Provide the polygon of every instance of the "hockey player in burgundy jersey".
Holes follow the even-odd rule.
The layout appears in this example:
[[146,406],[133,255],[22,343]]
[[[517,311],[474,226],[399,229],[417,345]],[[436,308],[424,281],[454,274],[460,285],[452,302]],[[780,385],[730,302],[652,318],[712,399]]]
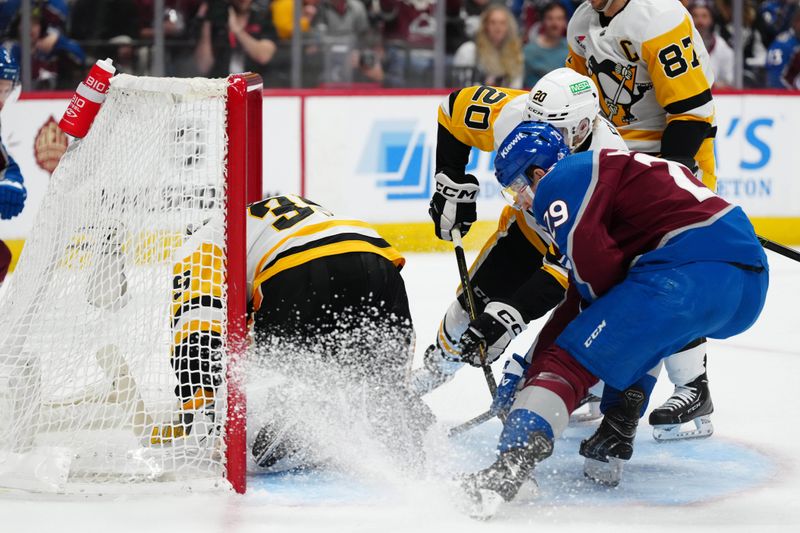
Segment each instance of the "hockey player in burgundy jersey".
[[[551,238],[562,266],[570,272],[568,294],[542,332],[522,389],[517,393],[498,445],[498,459],[491,467],[466,477],[463,486],[481,515],[491,515],[502,500],[511,501],[535,465],[552,453],[554,440],[563,430],[570,413],[598,377],[617,392],[604,405],[605,418],[595,434],[581,444],[581,454],[591,460],[605,464],[630,459],[638,418],[643,411],[653,379],[647,372],[695,337],[727,338],[748,329],[761,313],[768,285],[767,259],[744,212],[708,190],[682,165],[639,153],[614,150],[603,150],[572,155],[557,163],[563,150],[557,137],[544,125],[517,139],[509,136],[514,145],[499,151],[496,166],[502,184],[518,206],[529,210]],[[518,171],[507,175],[508,160],[514,160]]]

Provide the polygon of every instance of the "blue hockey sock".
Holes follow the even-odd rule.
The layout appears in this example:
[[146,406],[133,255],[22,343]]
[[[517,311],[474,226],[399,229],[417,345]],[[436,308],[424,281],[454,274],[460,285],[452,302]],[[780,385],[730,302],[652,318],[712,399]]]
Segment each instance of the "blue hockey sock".
[[543,418],[536,413],[532,411],[524,409],[514,409],[509,415],[505,423],[498,445],[498,453],[502,453],[507,451],[527,445],[530,434],[537,431],[543,432],[549,439],[553,440],[554,436],[551,425]]
[[[605,414],[609,408],[613,407],[621,403],[622,399],[622,391],[614,388],[606,383],[604,388],[600,406],[602,414]],[[656,377],[650,374],[646,374],[630,386],[638,386],[644,391],[645,399],[640,412],[640,417],[644,415],[653,389],[656,383]]]

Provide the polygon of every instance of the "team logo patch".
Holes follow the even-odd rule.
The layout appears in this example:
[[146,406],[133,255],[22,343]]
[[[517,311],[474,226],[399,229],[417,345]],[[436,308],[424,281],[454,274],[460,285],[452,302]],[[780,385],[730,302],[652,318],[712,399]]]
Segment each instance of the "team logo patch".
[[585,93],[591,91],[591,86],[588,81],[584,80],[579,82],[569,85],[569,89],[573,95],[577,95]]
[[34,142],[34,154],[37,165],[44,170],[52,174],[66,150],[68,146],[68,136],[59,128],[55,119],[52,115],[42,126],[37,133]]

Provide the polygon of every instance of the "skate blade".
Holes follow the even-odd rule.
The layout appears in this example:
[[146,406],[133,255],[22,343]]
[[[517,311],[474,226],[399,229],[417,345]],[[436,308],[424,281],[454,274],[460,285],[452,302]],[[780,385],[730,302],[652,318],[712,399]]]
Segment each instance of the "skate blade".
[[499,508],[504,501],[502,497],[496,492],[485,489],[477,489],[477,494],[472,494],[472,503],[469,509],[469,516],[474,519],[483,521],[491,519],[497,512]]
[[694,429],[687,428],[682,430],[681,427],[687,424],[667,425],[661,425],[653,426],[653,438],[659,443],[681,440],[708,438],[713,434],[714,428],[712,423],[710,417],[699,417],[687,423],[688,424],[694,423]]
[[586,458],[584,464],[584,476],[598,484],[611,487],[616,487],[620,482],[625,461],[614,457],[610,457],[607,463],[599,460]]

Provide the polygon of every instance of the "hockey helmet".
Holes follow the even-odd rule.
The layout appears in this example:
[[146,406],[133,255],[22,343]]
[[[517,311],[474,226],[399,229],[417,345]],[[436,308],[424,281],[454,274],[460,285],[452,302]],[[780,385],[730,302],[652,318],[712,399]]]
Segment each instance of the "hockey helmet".
[[11,97],[19,81],[19,67],[17,63],[6,48],[0,47],[0,80],[5,80],[11,82],[10,86],[6,87],[0,88],[0,110],[6,102],[13,99]]
[[503,195],[510,204],[523,209],[529,209],[533,198],[532,181],[527,172],[532,166],[547,170],[570,153],[562,135],[556,128],[545,122],[526,121],[519,124],[503,141],[497,151],[495,159],[495,174],[498,181],[503,187]]
[[560,68],[552,71],[540,79],[530,91],[523,116],[527,121],[545,121],[559,129],[565,138],[567,146],[574,151],[587,137],[591,131],[592,125],[600,110],[597,88],[591,78],[582,75],[569,68]]

